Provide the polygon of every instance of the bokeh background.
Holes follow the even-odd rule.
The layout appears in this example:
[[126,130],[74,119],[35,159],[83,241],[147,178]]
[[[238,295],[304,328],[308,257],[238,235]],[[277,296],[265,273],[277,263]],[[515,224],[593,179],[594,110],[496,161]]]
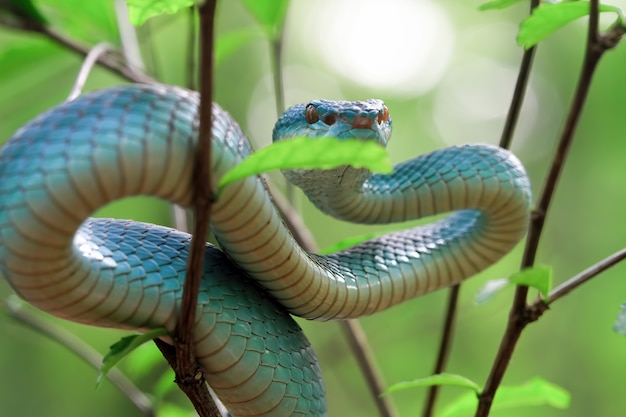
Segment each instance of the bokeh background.
[[[480,1],[424,0],[293,0],[288,10],[284,50],[284,78],[287,106],[315,98],[346,99],[382,98],[387,104],[394,120],[394,135],[388,150],[394,163],[447,145],[477,142],[498,143],[522,53],[515,41],[518,24],[527,14],[525,2],[504,11],[478,12]],[[540,244],[537,262],[553,266],[557,284],[626,245],[626,45],[621,44],[601,60]],[[572,392],[571,408],[560,411],[546,406],[492,412],[494,416],[582,417],[626,414],[626,339],[611,330],[626,295],[626,263],[619,264],[558,302],[540,321],[526,328],[503,383],[515,386],[538,375]],[[0,313],[0,416],[140,416],[139,412],[107,382],[95,391],[96,371],[54,343]],[[528,169],[536,193],[541,188],[580,71],[585,35],[585,18],[557,31],[539,48],[513,148]],[[38,113],[66,99],[82,59],[42,37],[0,27],[0,142],[6,140],[17,128]],[[269,144],[275,113],[268,44],[255,22],[238,0],[218,2],[217,35],[245,29],[256,35],[244,46],[219,61],[215,71],[216,100],[238,120],[257,148]],[[446,296],[442,290],[362,320],[386,382],[392,383],[429,375],[435,359]],[[477,306],[473,301],[477,290],[489,279],[507,276],[519,268],[521,245],[504,260],[463,285],[458,325],[448,370],[484,383],[506,322],[513,291],[508,289],[487,304]],[[321,360],[327,386],[330,416],[377,416],[374,406],[337,323],[301,322]],[[186,85],[187,13],[154,18],[138,31],[147,64],[158,79],[169,84]],[[89,46],[102,41],[120,44],[112,1],[43,0],[34,2],[60,30]],[[375,230],[392,230],[403,226],[363,227],[336,221],[314,210],[297,192],[297,205],[321,248],[341,239]],[[135,198],[110,205],[97,214],[171,225],[169,205],[152,199]],[[124,332],[74,325],[41,314],[50,324],[71,330],[103,353]],[[140,371],[146,367],[164,368],[152,361],[131,356],[122,365],[144,390],[152,391],[160,371]],[[424,401],[425,389],[392,395],[401,416],[418,415]],[[86,91],[126,82],[97,67],[87,82]],[[450,387],[442,392],[440,409],[462,392]],[[5,281],[0,281],[0,298],[13,293]],[[167,400],[184,402],[177,393],[171,393]]]

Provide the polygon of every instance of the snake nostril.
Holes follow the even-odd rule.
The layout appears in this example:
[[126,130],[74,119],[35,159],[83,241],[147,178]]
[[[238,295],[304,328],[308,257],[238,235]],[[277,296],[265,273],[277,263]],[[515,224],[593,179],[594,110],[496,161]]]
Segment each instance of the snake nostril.
[[336,115],[332,114],[330,114],[323,119],[323,122],[327,125],[333,125],[335,122],[336,124],[337,119]]

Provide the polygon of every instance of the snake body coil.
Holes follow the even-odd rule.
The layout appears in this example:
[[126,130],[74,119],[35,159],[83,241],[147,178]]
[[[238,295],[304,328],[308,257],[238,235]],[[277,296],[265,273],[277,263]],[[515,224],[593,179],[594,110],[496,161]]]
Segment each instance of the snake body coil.
[[[396,166],[392,175],[370,175],[367,171],[344,167],[326,172],[293,170],[287,173],[323,211],[346,220],[365,223],[388,223],[451,211],[456,212],[437,222],[377,238],[329,256],[310,255],[300,248],[284,226],[260,178],[251,177],[226,187],[211,210],[212,228],[224,252],[207,244],[204,278],[198,302],[199,316],[195,334],[197,358],[206,371],[207,380],[234,416],[323,416],[326,411],[323,382],[317,360],[304,334],[287,313],[323,320],[357,317],[384,309],[421,294],[455,284],[497,261],[520,240],[526,229],[530,191],[529,181],[519,161],[508,152],[485,144],[443,149]],[[168,228],[132,221],[88,218],[91,213],[112,200],[135,195],[155,195],[188,208],[191,204],[192,164],[197,134],[198,95],[182,89],[162,86],[124,86],[88,94],[50,110],[19,129],[0,151],[0,270],[21,297],[44,311],[71,320],[92,325],[139,329],[163,327],[173,332],[179,307],[190,236]],[[289,109],[276,123],[275,141],[297,135],[355,137],[387,143],[392,124],[381,101],[357,103],[314,102]],[[250,145],[236,123],[216,105],[213,109],[212,185],[215,189],[220,177],[252,151]]]

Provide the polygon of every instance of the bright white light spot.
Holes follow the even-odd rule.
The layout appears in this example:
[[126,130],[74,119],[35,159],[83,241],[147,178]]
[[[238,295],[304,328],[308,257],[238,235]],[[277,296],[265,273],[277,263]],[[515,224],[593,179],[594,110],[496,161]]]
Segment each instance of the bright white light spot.
[[346,78],[369,87],[393,92],[402,95],[413,95],[426,92],[438,82],[448,65],[454,46],[454,30],[444,10],[439,6],[427,0],[395,0],[387,3],[376,0],[318,0],[312,8],[310,2],[306,2],[306,11],[297,16],[308,16],[304,23],[305,45],[315,47],[328,65]]

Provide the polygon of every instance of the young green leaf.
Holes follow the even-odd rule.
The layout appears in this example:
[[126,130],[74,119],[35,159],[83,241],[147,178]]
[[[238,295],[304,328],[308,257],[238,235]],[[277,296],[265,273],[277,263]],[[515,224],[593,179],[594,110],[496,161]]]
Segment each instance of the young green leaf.
[[455,374],[443,373],[411,381],[407,381],[394,384],[385,392],[382,394],[384,395],[403,390],[436,385],[453,386],[465,388],[472,390],[474,396],[481,391],[481,387],[475,382],[465,377]]
[[[528,406],[548,405],[555,408],[564,409],[568,407],[570,403],[570,394],[564,389],[548,382],[540,378],[535,378],[525,384],[517,386],[501,386],[496,393],[492,407],[493,411],[517,408]],[[473,393],[465,393],[454,401],[450,402],[438,417],[453,417],[470,416],[474,415],[478,401],[477,396]]]
[[515,4],[520,2],[524,0],[492,0],[479,6],[479,10],[482,11],[497,9],[502,9],[507,8]]
[[380,233],[373,232],[365,234],[351,237],[343,239],[328,247],[318,252],[320,255],[324,255],[334,253],[351,247],[363,242],[379,236],[382,234]]
[[249,11],[255,18],[267,33],[269,37],[273,39],[279,35],[283,27],[288,5],[288,0],[243,0],[243,3]]
[[548,266],[536,266],[531,268],[527,268],[512,275],[509,280],[512,284],[525,285],[537,289],[542,295],[545,300],[547,298],[552,285],[552,268]]
[[304,137],[298,137],[292,139],[276,142],[252,154],[225,174],[220,180],[219,187],[221,189],[228,184],[246,177],[277,169],[328,169],[346,165],[357,167],[363,167],[375,172],[390,173],[392,169],[386,149],[371,141],[365,142],[354,139],[339,140],[331,137],[315,139]]
[[[557,3],[544,3],[533,10],[532,15],[525,19],[521,24],[519,33],[517,39],[518,44],[526,49],[535,45],[566,24],[578,18],[588,15],[590,6],[588,1],[566,1]],[[604,5],[600,4],[599,8],[600,12],[614,12],[618,14],[620,21],[622,20],[622,13],[620,9],[614,6]]]
[[102,365],[97,378],[97,384],[98,386],[110,369],[111,369],[123,358],[143,343],[168,334],[167,330],[162,328],[158,328],[142,334],[127,336],[122,338],[111,346],[109,352],[104,356]]
[[485,284],[477,293],[474,301],[478,304],[483,304],[489,301],[499,292],[508,286],[512,285],[509,279],[505,278],[501,278],[488,281]]
[[194,5],[194,0],[126,0],[129,11],[129,18],[132,24],[140,27],[145,21],[154,16],[166,13],[173,14],[184,8],[190,7]]
[[615,322],[613,327],[616,332],[624,336],[626,336],[626,303],[621,304],[621,310]]

